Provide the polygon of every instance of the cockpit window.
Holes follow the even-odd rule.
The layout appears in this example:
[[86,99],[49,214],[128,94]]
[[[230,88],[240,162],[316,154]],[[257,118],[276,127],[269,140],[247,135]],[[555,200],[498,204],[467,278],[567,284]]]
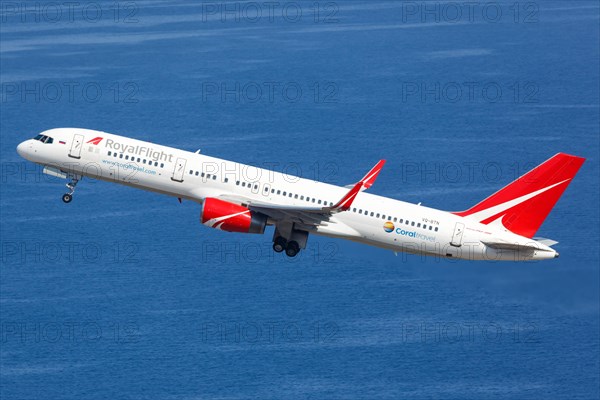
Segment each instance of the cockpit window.
[[52,144],[53,142],[53,138],[45,135],[41,135],[41,134],[36,136],[32,139],[40,141],[47,144]]

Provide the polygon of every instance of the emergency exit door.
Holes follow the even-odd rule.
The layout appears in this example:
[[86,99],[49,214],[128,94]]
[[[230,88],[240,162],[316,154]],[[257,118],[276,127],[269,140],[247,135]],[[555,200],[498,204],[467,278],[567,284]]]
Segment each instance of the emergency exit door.
[[171,179],[178,182],[183,182],[183,178],[185,170],[186,160],[187,159],[181,158],[177,158],[174,169],[172,178]]
[[462,223],[456,223],[452,238],[451,243],[450,243],[452,246],[459,247],[462,245],[462,240],[464,228],[465,225]]

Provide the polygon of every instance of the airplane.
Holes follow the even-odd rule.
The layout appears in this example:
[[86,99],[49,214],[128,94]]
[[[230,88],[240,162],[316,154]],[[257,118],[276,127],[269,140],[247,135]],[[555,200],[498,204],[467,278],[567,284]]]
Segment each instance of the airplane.
[[559,242],[534,236],[585,160],[580,157],[559,153],[477,204],[462,212],[448,212],[367,193],[385,164],[381,159],[360,181],[345,187],[328,184],[208,156],[135,139],[94,130],[75,128],[58,128],[45,131],[19,144],[16,150],[20,156],[43,167],[43,173],[70,180],[62,200],[70,204],[77,184],[86,176],[138,188],[200,203],[200,222],[209,227],[229,232],[264,234],[266,226],[274,226],[273,250],[294,258],[306,246],[309,234],[345,239],[398,252],[455,259],[524,261],[557,258],[560,254],[551,247]]

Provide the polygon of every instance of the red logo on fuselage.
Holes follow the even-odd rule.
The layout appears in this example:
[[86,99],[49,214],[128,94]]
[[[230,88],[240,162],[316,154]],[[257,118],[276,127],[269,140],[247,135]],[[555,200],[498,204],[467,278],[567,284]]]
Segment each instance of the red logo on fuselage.
[[91,143],[89,144],[97,145],[101,142],[103,138],[101,137],[97,137],[92,139],[85,143]]

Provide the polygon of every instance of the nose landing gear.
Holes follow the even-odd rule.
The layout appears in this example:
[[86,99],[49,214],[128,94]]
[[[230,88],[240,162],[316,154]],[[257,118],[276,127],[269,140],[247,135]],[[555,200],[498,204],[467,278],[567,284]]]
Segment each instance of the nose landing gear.
[[71,175],[71,182],[67,183],[66,186],[69,190],[69,192],[64,194],[62,197],[62,201],[65,203],[70,203],[72,200],[74,191],[77,184],[81,178],[81,176],[77,175]]

